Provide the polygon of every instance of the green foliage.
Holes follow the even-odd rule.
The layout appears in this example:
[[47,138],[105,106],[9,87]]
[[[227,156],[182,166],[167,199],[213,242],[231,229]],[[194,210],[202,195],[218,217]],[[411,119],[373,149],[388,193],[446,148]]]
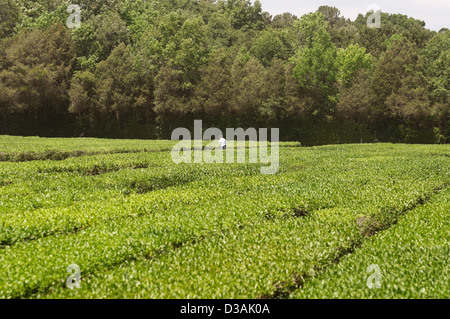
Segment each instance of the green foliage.
[[238,115],[240,124],[244,126],[249,126],[249,120],[255,117],[258,113],[258,109],[262,104],[262,88],[263,83],[260,79],[264,77],[265,70],[261,63],[253,57],[246,62],[242,64],[238,56],[236,59],[231,71],[232,83],[232,92],[240,92],[237,94],[233,94],[230,101],[230,110]]
[[275,28],[287,28],[292,26],[295,20],[296,21],[298,19],[297,16],[294,15],[290,13],[286,12],[286,13],[275,15],[272,20],[271,26]]
[[[392,245],[370,248],[376,242],[397,241],[438,244],[445,244],[445,205],[430,215],[429,206],[420,207],[439,189],[449,184],[448,146],[413,146],[388,144],[366,145],[350,145],[302,148],[293,143],[280,143],[280,172],[274,176],[260,175],[260,164],[174,164],[170,154],[174,141],[18,138],[0,135],[0,152],[9,156],[27,150],[50,160],[21,162],[3,162],[0,166],[0,260],[5,269],[0,274],[0,297],[9,298],[249,298],[286,296],[306,278],[305,290],[329,271],[319,272],[321,268],[336,269],[335,262],[345,254],[362,245],[361,251],[350,255],[349,264],[357,265],[386,252],[398,258],[405,252]],[[81,289],[66,289],[67,266],[74,263],[81,267]],[[335,289],[312,289],[313,295],[350,292],[357,298],[366,297],[368,291]],[[446,278],[429,284],[435,286],[426,293],[440,299]],[[442,257],[427,252],[426,259],[435,261],[429,269],[442,269]],[[330,274],[331,284],[340,284],[347,276]],[[409,274],[404,257],[395,269]],[[387,289],[382,293],[402,297],[404,292]],[[408,258],[416,258],[421,251],[414,248],[408,251]],[[64,152],[77,153],[76,157],[64,159]],[[371,239],[368,234],[372,231],[380,233]],[[398,221],[398,227],[387,229]]]
[[223,3],[225,12],[229,14],[232,20],[232,26],[236,29],[240,29],[244,31],[251,30],[260,30],[264,28],[264,25],[262,13],[262,6],[259,0],[256,0],[252,6],[251,0],[229,0]]
[[[273,17],[263,11],[260,1],[240,0],[201,1],[181,0],[162,1],[156,0],[80,0],[81,26],[68,31],[75,48],[75,61],[66,74],[69,78],[62,86],[42,80],[52,78],[46,67],[11,69],[10,46],[31,46],[30,40],[22,35],[39,30],[43,35],[55,24],[66,25],[68,0],[1,0],[0,5],[0,70],[3,74],[0,96],[0,133],[7,134],[53,136],[79,136],[81,132],[100,137],[169,138],[172,130],[200,118],[211,126],[228,127],[282,127],[281,140],[301,140],[308,145],[360,140],[360,132],[371,141],[430,142],[447,140],[449,136],[449,116],[448,33],[444,28],[437,34],[425,28],[424,22],[399,14],[382,13],[381,29],[369,29],[366,22],[369,13],[360,16],[353,22],[342,16],[338,8],[321,5],[316,12],[298,18],[288,12]],[[117,60],[116,48],[127,48],[122,67],[123,77],[111,71],[111,67],[98,67],[101,62]],[[49,105],[58,104],[58,112],[41,113],[43,96],[50,101]],[[359,127],[352,138],[350,133],[352,124]],[[351,119],[352,123],[346,127],[342,119]],[[125,79],[130,82],[117,84]]]
[[[71,87],[69,93],[72,101],[69,111],[79,116],[85,129],[89,129],[90,134],[101,128],[106,131],[119,128],[131,118],[139,120],[151,120],[152,109],[147,106],[152,102],[153,84],[153,80],[151,74],[145,71],[141,73],[135,64],[134,58],[127,46],[121,43],[114,50],[105,61],[100,62],[93,73],[89,71],[77,71],[72,79]],[[115,122],[112,127],[107,127],[102,123],[110,123]],[[98,130],[95,134],[99,134]]]
[[2,0],[0,3],[0,39],[4,38],[8,36],[14,32],[14,28],[19,20],[19,12],[20,14],[19,8],[15,0]]
[[266,67],[267,67],[271,64],[272,60],[276,58],[280,59],[284,59],[284,50],[282,41],[280,40],[275,32],[265,32],[253,43],[252,50],[256,58]]
[[411,115],[421,118],[428,113],[429,104],[421,70],[421,66],[423,63],[413,46],[406,38],[399,38],[394,41],[392,45],[388,47],[387,51],[381,56],[375,69],[372,80],[373,100],[378,106],[376,111],[382,116],[391,115],[400,116],[406,119]]
[[96,70],[98,81],[96,90],[98,95],[98,109],[100,113],[113,113],[119,124],[124,122],[119,119],[124,116],[130,115],[130,112],[138,115],[143,112],[149,103],[151,98],[152,86],[151,79],[141,79],[139,74],[134,66],[134,61],[133,57],[125,44],[119,44],[114,50],[107,60],[99,64]]
[[326,25],[321,14],[313,13],[302,17],[296,25],[296,32],[301,35],[297,56],[293,60],[296,64],[293,73],[300,85],[315,101],[316,107],[315,114],[325,115],[332,112],[332,108],[336,100],[336,89],[335,85],[337,78],[337,70],[336,63],[337,53],[336,46],[331,42],[331,38],[326,29]]
[[64,2],[57,6],[56,10],[46,10],[40,13],[39,16],[35,17],[27,15],[22,15],[21,23],[16,26],[15,31],[18,32],[24,29],[34,29],[39,28],[37,29],[45,30],[53,24],[57,23],[61,24],[65,24],[69,14],[67,13],[68,3]]
[[152,24],[157,16],[157,4],[155,1],[135,0],[128,0],[124,1],[120,9],[120,13],[121,19],[125,22],[127,26],[130,31],[130,36],[134,44],[140,40],[144,35],[146,29],[151,27]]
[[96,16],[72,31],[72,35],[76,46],[79,65],[82,69],[92,69],[93,63],[97,63],[106,59],[117,46],[122,43],[127,44],[129,43],[129,32],[125,22],[121,20],[119,14],[115,12],[108,11],[100,15]]
[[197,99],[195,102],[195,109],[204,114],[204,122],[211,123],[211,127],[215,125],[222,127],[224,127],[228,111],[229,103],[232,95],[231,78],[231,69],[233,61],[233,58],[227,51],[221,50],[211,54],[208,65],[203,66],[200,70],[201,83],[196,88],[195,95]]
[[352,120],[356,123],[368,123],[371,117],[370,92],[370,82],[368,73],[361,69],[355,72],[345,88],[344,87],[341,91],[338,104],[336,106],[337,117],[346,120]]
[[361,47],[357,44],[348,46],[346,49],[339,49],[337,55],[337,63],[338,71],[337,78],[341,85],[346,86],[349,82],[354,76],[357,71],[362,69],[366,70],[370,70],[372,66],[373,58],[370,54],[366,54],[365,48]]
[[[448,267],[450,248],[448,233],[450,226],[448,220],[450,208],[448,199],[450,194],[448,188],[425,205],[416,208],[400,219],[397,225],[391,230],[373,237],[361,248],[337,265],[333,265],[319,276],[306,283],[304,287],[292,293],[291,298],[363,298],[378,299],[401,298],[414,299],[445,298],[448,294],[448,286],[449,276]],[[368,278],[372,274],[367,272],[367,267],[376,263],[380,268],[380,288],[370,290],[367,285]]]
[[[408,30],[412,25],[417,24],[425,28],[425,22],[420,20],[415,19],[406,15],[400,14],[390,14],[385,12],[381,12],[381,20],[383,24],[389,24],[395,27],[397,30],[402,31]],[[359,14],[354,23],[358,28],[362,28],[367,26],[367,20],[372,12],[367,12],[365,15]]]
[[357,28],[353,25],[349,19],[346,19],[340,15],[340,12],[336,7],[322,6],[316,11],[323,15],[325,20],[327,23],[327,31],[331,36],[333,43],[335,43],[337,47],[341,48],[345,48],[350,44],[354,42],[357,36]]
[[38,119],[46,123],[53,121],[59,116],[65,114],[64,106],[68,101],[67,91],[75,58],[74,47],[67,30],[61,24],[56,24],[44,31],[38,29],[30,32],[24,30],[13,37],[5,40],[6,47],[2,53],[0,72],[1,83],[0,88],[0,103],[11,113],[18,114],[24,118],[29,117]]
[[[172,12],[160,18],[161,19],[155,27],[149,30],[147,35],[141,40],[139,52],[142,59],[145,60],[145,65],[156,71],[163,66],[173,67],[184,71],[188,77],[192,77],[199,67],[205,63],[208,53],[208,49],[206,41],[205,26],[201,18],[190,18],[186,14],[179,12]],[[189,80],[184,84],[189,86]]]
[[428,43],[426,47],[422,52],[422,54],[426,59],[426,74],[430,77],[432,88],[431,96],[434,102],[445,104],[448,103],[450,92],[450,72],[448,67],[450,60],[450,31],[443,34],[441,33],[436,34]]
[[[76,114],[80,117],[84,116],[88,116],[93,113],[97,113],[96,104],[96,82],[97,80],[94,74],[89,71],[77,71],[72,78],[69,93],[71,104],[69,108],[69,112]],[[91,125],[96,124],[93,117],[90,117]]]
[[82,12],[82,21],[86,21],[96,16],[104,14],[106,12],[117,11],[124,2],[128,4],[128,1],[118,0],[77,0],[76,4],[80,5]]

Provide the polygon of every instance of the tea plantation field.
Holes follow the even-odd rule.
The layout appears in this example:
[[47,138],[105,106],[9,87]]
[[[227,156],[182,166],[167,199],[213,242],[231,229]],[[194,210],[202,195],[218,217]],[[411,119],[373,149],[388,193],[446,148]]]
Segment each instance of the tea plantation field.
[[[296,143],[281,143],[278,174],[261,175],[262,163],[250,164],[175,164],[170,156],[174,141],[78,139],[49,139],[0,136],[0,298],[415,298],[450,298],[450,292],[450,145],[434,145],[356,144],[305,148]],[[80,277],[73,277],[73,269],[79,269]]]

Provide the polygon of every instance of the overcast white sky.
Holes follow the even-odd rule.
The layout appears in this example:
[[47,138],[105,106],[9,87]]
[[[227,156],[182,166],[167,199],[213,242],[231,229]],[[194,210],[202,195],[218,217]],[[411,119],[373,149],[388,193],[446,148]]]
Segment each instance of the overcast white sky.
[[365,13],[370,5],[375,4],[379,6],[382,12],[391,13],[399,13],[407,15],[417,19],[425,21],[426,27],[432,30],[439,31],[442,27],[450,28],[450,0],[371,0],[365,1],[343,0],[260,0],[263,7],[263,11],[268,11],[273,15],[285,12],[293,13],[299,17],[304,14],[316,11],[319,6],[324,5],[334,6],[339,9],[344,17],[354,20],[358,13]]

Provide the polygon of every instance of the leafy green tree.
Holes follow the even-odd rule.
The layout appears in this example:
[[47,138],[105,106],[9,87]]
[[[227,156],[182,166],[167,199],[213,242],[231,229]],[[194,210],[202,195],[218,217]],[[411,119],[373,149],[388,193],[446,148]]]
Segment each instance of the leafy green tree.
[[339,120],[349,121],[353,121],[357,123],[369,123],[371,119],[370,89],[370,79],[365,69],[359,69],[349,80],[348,85],[342,88],[340,93],[339,100],[336,106],[336,115]]
[[[425,22],[420,20],[415,19],[406,15],[400,14],[390,14],[385,12],[381,12],[381,21],[382,25],[387,24],[391,25],[398,32],[408,31],[412,24],[418,24],[423,27],[425,27]],[[359,30],[363,28],[367,27],[367,21],[368,17],[373,13],[368,11],[367,13],[358,15],[354,22],[354,24]]]
[[122,19],[126,24],[130,32],[130,36],[132,43],[138,43],[140,39],[144,36],[147,29],[151,28],[153,24],[154,24],[159,12],[161,12],[160,8],[158,7],[157,2],[153,1],[139,0],[127,0],[122,2],[122,4],[119,9],[119,13]]
[[79,0],[75,1],[72,1],[72,3],[79,5],[81,9],[82,15],[82,22],[85,22],[98,15],[103,14],[107,12],[118,11],[124,1],[122,0]]
[[34,29],[38,28],[42,30],[49,28],[52,24],[59,23],[65,25],[68,17],[69,17],[69,13],[67,13],[68,3],[66,2],[61,2],[56,8],[43,11],[38,17],[34,18],[22,15],[22,19],[21,23],[16,26],[15,30],[17,32],[25,28],[30,29]]
[[69,91],[70,101],[69,112],[76,115],[78,123],[86,134],[91,135],[98,136],[99,131],[97,130],[101,127],[101,123],[100,111],[98,107],[98,101],[96,89],[97,79],[93,73],[88,70],[83,71],[76,71],[72,77]]
[[406,15],[400,14],[394,14],[382,13],[382,21],[388,22],[393,24],[399,30],[405,31],[410,29],[412,25],[417,24],[421,26],[421,27],[425,27],[425,22],[420,20],[415,19]]
[[415,61],[414,57],[410,54],[409,50],[412,50],[412,44],[403,38],[398,38],[388,49],[385,53],[382,54],[375,68],[371,86],[374,94],[373,99],[380,108],[391,94],[399,89],[402,78],[406,77],[409,69],[408,66],[411,66]]
[[99,63],[93,73],[88,70],[84,71],[78,71],[73,77],[70,90],[71,105],[69,111],[77,115],[82,119],[81,124],[86,128],[100,135],[99,128],[108,131],[119,129],[125,129],[131,119],[142,121],[154,121],[152,104],[153,100],[153,83],[151,75],[147,70],[141,70],[136,66],[134,57],[127,46],[122,43],[117,46],[106,60]]
[[236,119],[239,125],[244,126],[254,126],[258,117],[259,110],[262,106],[263,100],[264,100],[262,95],[263,83],[262,79],[264,78],[265,70],[261,63],[253,57],[244,63],[242,59],[238,56],[235,60],[231,71],[232,91],[233,93],[230,102],[230,111],[236,115]]
[[142,42],[139,55],[145,60],[140,60],[143,66],[151,68],[157,75],[155,79],[155,110],[160,128],[164,127],[163,136],[170,136],[167,131],[171,127],[169,123],[175,124],[177,119],[187,119],[195,113],[195,103],[194,94],[195,88],[200,82],[200,68],[207,63],[209,50],[206,38],[206,28],[201,18],[190,18],[180,13],[170,13],[164,17]]
[[386,99],[385,104],[390,111],[391,111],[394,118],[399,118],[406,122],[416,122],[425,119],[429,116],[431,111],[426,86],[426,80],[417,73],[401,79],[399,89],[393,93]]
[[190,18],[185,14],[178,12],[173,12],[163,16],[141,41],[138,46],[138,53],[144,63],[155,71],[165,65],[172,67],[183,72],[186,79],[186,86],[190,85],[194,78],[198,79],[197,74],[199,67],[207,62],[209,50],[206,35],[206,28],[201,18]]
[[102,56],[103,48],[100,42],[98,41],[95,28],[91,24],[87,23],[82,23],[79,28],[72,30],[72,37],[75,44],[79,69],[86,70],[94,71],[96,66],[100,59],[100,54]]
[[118,13],[114,11],[107,11],[99,15],[92,19],[92,27],[94,28],[96,36],[96,40],[101,44],[101,51],[97,53],[101,61],[106,59],[111,53],[119,44],[124,43],[125,45],[129,43],[129,31],[124,21],[120,17]]
[[267,26],[271,24],[272,22],[272,20],[273,16],[268,12],[262,12],[262,20],[264,24],[265,25]]
[[296,65],[294,62],[286,64],[285,83],[285,90],[284,94],[285,100],[285,105],[284,105],[286,116],[287,117],[298,119],[303,119],[314,111],[315,106],[311,98],[304,93],[305,90],[299,86],[298,81],[294,76],[293,71]]
[[205,122],[210,124],[210,126],[217,126],[224,127],[228,124],[229,116],[229,103],[233,92],[231,86],[231,69],[233,61],[231,54],[224,50],[218,50],[212,54],[207,65],[203,66],[200,70],[201,82],[195,89],[196,104],[194,108],[197,114],[203,118]]
[[296,64],[293,73],[299,84],[314,101],[315,108],[314,115],[327,115],[331,113],[336,100],[336,94],[337,68],[336,63],[337,53],[336,46],[332,43],[331,38],[326,29],[326,23],[322,14],[318,13],[314,13],[303,16],[296,24],[297,31],[300,36],[300,44],[298,48],[298,52],[294,60]]
[[450,32],[437,33],[428,43],[426,47],[421,53],[426,60],[425,72],[429,84],[428,91],[432,106],[431,112],[437,129],[443,134],[448,137],[450,132],[450,71],[448,66],[450,65]]
[[286,51],[281,40],[280,40],[275,32],[271,31],[265,31],[257,38],[252,47],[252,51],[257,59],[266,67],[270,65],[273,59],[277,58],[282,60],[286,54],[284,51]]
[[67,29],[62,24],[56,24],[45,30],[23,31],[11,38],[6,39],[3,43],[6,47],[1,51],[0,82],[0,102],[12,113],[17,114],[25,118],[31,118],[40,123],[54,123],[55,119],[67,113],[68,97],[67,92],[75,59],[75,53],[74,46]]
[[151,79],[148,75],[143,77],[136,68],[134,64],[134,58],[126,45],[122,43],[116,47],[108,58],[97,66],[96,75],[98,79],[97,90],[100,113],[114,116],[119,126],[123,126],[130,116],[145,117],[146,114],[151,104],[153,91]]
[[341,16],[340,10],[334,7],[326,6],[320,6],[317,12],[323,15],[325,20],[327,24],[326,30],[330,35],[333,42],[339,48],[344,48],[350,44],[355,41],[356,37],[357,31],[356,27],[352,24],[350,20],[345,18]]
[[236,29],[240,29],[244,31],[249,30],[262,30],[265,26],[263,17],[262,12],[262,6],[259,0],[254,1],[253,6],[250,0],[229,0],[223,3],[224,10],[231,16],[231,22],[232,26]]
[[410,25],[408,31],[403,32],[404,36],[411,42],[420,48],[424,48],[431,37],[433,33],[429,30],[425,29],[421,23],[417,22],[414,22],[416,23]]
[[442,52],[438,59],[434,62],[431,68],[431,81],[432,87],[431,96],[436,103],[448,104],[449,99],[450,95],[450,71],[448,66],[450,65],[450,50],[446,49],[448,50]]
[[170,134],[172,130],[179,126],[184,122],[189,122],[189,119],[193,119],[192,96],[192,91],[185,86],[185,77],[182,71],[178,70],[173,67],[167,66],[163,66],[155,78],[155,96],[154,109],[159,130],[160,137],[166,138],[170,138]]
[[1,0],[0,3],[0,39],[8,36],[13,33],[15,27],[19,20],[19,16],[20,12],[19,8],[15,0]]
[[21,10],[21,14],[23,19],[35,19],[41,16],[45,12],[49,12],[57,9],[57,7],[65,2],[65,0],[15,0],[19,6]]
[[425,72],[431,83],[431,95],[433,102],[442,103],[448,103],[448,99],[450,95],[450,72],[449,68],[450,44],[450,32],[438,33],[429,41],[425,49],[420,53],[426,58],[426,63]]
[[286,115],[284,110],[285,104],[286,69],[285,64],[281,59],[274,59],[271,64],[266,70],[261,93],[263,99],[262,105],[259,109],[259,122],[268,127],[275,127]]
[[[96,65],[94,64],[104,60],[109,56],[116,46],[122,43],[127,44],[130,42],[129,35],[129,31],[124,21],[122,20],[117,12],[108,11],[97,16],[86,22],[81,24],[80,28],[74,29],[72,32],[74,41],[76,45],[78,58],[79,58],[79,66],[88,65],[91,70]],[[94,61],[90,63],[85,61]]]
[[358,31],[357,42],[360,46],[366,48],[367,52],[378,58],[381,54],[387,50],[388,43],[391,38],[396,32],[395,27],[390,23],[386,23],[382,22],[380,29],[374,28],[370,28],[365,25]]
[[369,54],[366,53],[366,49],[356,44],[348,46],[346,49],[339,49],[337,55],[337,66],[338,70],[337,77],[338,80],[341,85],[346,86],[357,71],[361,69],[370,70],[372,66],[373,61],[373,57]]
[[231,16],[226,13],[221,11],[218,11],[213,13],[209,19],[206,31],[207,32],[207,36],[210,40],[210,48],[217,49],[227,47],[232,47],[236,43],[239,38],[239,31],[231,27]]
[[293,23],[298,19],[298,17],[290,13],[286,12],[286,13],[275,15],[272,20],[271,26],[274,28],[281,28],[283,29],[292,27]]
[[375,108],[376,117],[380,119],[392,117],[396,117],[402,120],[415,119],[429,114],[429,108],[430,104],[426,92],[426,83],[422,71],[424,63],[423,59],[418,55],[417,48],[405,38],[399,38],[394,42],[380,58],[375,69],[371,85],[373,94],[372,98]]
[[30,29],[39,28],[43,30],[48,28],[51,24],[58,23],[65,24],[69,15],[66,11],[69,3],[65,0],[15,0],[19,9],[20,9],[18,21],[14,29],[16,33],[25,28]]

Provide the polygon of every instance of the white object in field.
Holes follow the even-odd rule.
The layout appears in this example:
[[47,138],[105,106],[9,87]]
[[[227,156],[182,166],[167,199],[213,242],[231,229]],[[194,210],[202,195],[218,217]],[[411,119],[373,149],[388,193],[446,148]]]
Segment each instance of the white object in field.
[[219,145],[221,149],[222,147],[222,149],[226,146],[226,142],[225,138],[222,137],[219,141]]

